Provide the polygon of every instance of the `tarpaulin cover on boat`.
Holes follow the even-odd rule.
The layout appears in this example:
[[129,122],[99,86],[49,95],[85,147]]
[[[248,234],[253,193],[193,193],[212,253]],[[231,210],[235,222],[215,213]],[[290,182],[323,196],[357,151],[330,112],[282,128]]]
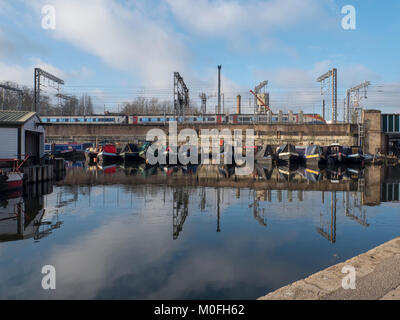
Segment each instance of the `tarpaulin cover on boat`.
[[116,153],[117,151],[116,152],[116,147],[113,145],[105,145],[103,148],[104,152],[109,153]]

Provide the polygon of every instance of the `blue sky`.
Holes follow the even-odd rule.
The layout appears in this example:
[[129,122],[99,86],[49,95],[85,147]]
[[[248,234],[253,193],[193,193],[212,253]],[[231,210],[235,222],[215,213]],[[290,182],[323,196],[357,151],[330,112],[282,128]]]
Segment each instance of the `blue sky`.
[[[272,110],[278,109],[321,113],[321,97],[316,78],[333,67],[338,68],[339,106],[340,111],[346,88],[367,80],[371,81],[368,98],[362,102],[366,108],[380,108],[389,112],[398,111],[398,99],[400,95],[399,63],[400,2],[395,0],[382,2],[371,0],[345,1],[323,0],[251,0],[247,1],[213,0],[155,0],[139,1],[105,0],[38,0],[34,1],[22,0],[9,1],[0,0],[0,81],[12,80],[20,84],[33,86],[33,67],[39,66],[63,78],[66,84],[62,89],[65,94],[80,94],[85,91],[93,96],[98,111],[102,111],[105,103],[107,109],[116,111],[118,104],[134,99],[136,95],[155,96],[161,99],[172,99],[173,71],[179,71],[188,85],[192,99],[199,103],[198,94],[203,91],[211,95],[216,93],[217,65],[222,63],[223,87],[226,109],[233,111],[236,95],[241,93],[244,109],[248,112],[249,90],[263,80],[269,80]],[[56,9],[56,30],[43,30],[41,8],[49,3]],[[342,9],[347,4],[356,8],[356,30],[344,30],[341,25]],[[215,98],[210,98],[209,106],[215,105]]]

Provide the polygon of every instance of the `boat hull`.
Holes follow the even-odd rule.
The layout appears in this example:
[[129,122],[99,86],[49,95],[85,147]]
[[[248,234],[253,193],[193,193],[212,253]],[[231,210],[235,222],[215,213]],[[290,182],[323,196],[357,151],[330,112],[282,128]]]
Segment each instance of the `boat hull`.
[[0,184],[0,191],[2,192],[6,192],[15,191],[23,188],[23,174],[18,172],[9,172],[5,174],[7,178],[8,179],[3,179],[3,180]]
[[282,152],[284,153],[279,153],[279,164],[286,165],[290,165],[298,162],[299,161],[299,157],[298,153],[290,152]]
[[120,155],[111,153],[103,152],[102,152],[97,155],[97,158],[100,163],[101,162],[113,163],[120,162],[122,161],[122,157]]
[[349,163],[362,164],[364,160],[364,157],[360,154],[351,154],[346,157],[346,162]]
[[126,153],[121,153],[120,155],[125,162],[143,162],[144,160],[139,154],[138,152],[124,152]]

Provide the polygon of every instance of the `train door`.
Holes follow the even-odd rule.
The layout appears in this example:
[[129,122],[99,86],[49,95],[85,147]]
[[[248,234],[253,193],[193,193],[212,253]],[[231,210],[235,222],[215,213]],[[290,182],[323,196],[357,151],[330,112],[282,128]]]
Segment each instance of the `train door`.
[[131,116],[131,124],[137,124],[138,122],[138,117],[136,116]]
[[217,124],[221,124],[222,122],[222,116],[218,115],[216,116]]

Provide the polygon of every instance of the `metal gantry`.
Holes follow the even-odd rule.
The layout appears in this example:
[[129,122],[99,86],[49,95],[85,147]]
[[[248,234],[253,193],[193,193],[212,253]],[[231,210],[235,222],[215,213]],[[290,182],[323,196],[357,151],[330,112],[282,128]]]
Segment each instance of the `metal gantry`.
[[363,143],[365,134],[364,124],[362,118],[362,108],[360,104],[361,99],[367,98],[367,87],[371,84],[368,80],[356,86],[351,88],[346,91],[346,108],[345,113],[346,117],[345,121],[349,123],[358,124],[358,145],[363,147]]
[[203,92],[199,94],[199,98],[201,99],[201,111],[203,115],[207,113],[207,100],[211,98],[216,97],[216,95],[215,94],[207,95],[207,94]]
[[[336,241],[336,222],[337,204],[337,200],[336,193],[335,191],[331,193],[331,211],[330,220],[328,223],[324,223],[323,215],[321,212],[320,217],[320,227],[317,228],[317,232],[319,233],[331,243],[335,243]],[[324,204],[324,199],[323,202]]]
[[40,89],[42,84],[41,81],[41,77],[45,78],[54,83],[57,84],[57,89],[59,92],[59,86],[64,84],[64,81],[61,79],[39,68],[35,68],[34,71],[34,111],[40,114]]
[[[324,96],[327,91],[331,94],[331,102],[332,122],[335,123],[337,122],[337,113],[338,115],[337,108],[337,69],[333,68],[318,78],[317,81],[321,83],[321,95],[323,95]],[[325,109],[325,100],[323,100],[323,109]]]
[[173,194],[173,240],[177,240],[182,229],[189,212],[188,210],[189,202],[189,194],[188,190],[187,190],[182,187],[177,187]]
[[347,89],[346,94],[346,113],[345,111],[346,118],[346,122],[359,123],[360,121],[361,112],[360,102],[362,98],[367,98],[367,87],[372,84],[368,81],[364,81],[364,82],[354,87]]
[[179,117],[183,117],[184,116],[185,110],[189,108],[189,91],[183,79],[180,75],[179,72],[174,72],[174,108],[175,116]]

